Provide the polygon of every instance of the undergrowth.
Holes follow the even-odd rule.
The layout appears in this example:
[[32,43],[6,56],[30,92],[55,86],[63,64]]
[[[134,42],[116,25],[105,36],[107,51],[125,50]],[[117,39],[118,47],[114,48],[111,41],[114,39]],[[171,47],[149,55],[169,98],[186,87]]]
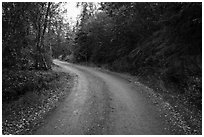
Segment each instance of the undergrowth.
[[47,71],[23,71],[3,70],[2,81],[3,79],[2,98],[2,129],[2,134],[31,134],[35,128],[39,126],[46,115],[49,111],[56,107],[57,103],[70,92],[70,90],[73,84],[73,77],[66,73],[62,72],[60,68],[55,66],[53,70]]
[[177,113],[181,115],[187,124],[191,129],[191,133],[189,134],[202,134],[202,98],[201,94],[202,90],[200,89],[202,84],[201,83],[201,78],[188,79],[184,79],[190,84],[185,87],[183,87],[183,91],[177,91],[181,88],[181,84],[179,88],[178,87],[178,83],[177,85],[173,82],[169,80],[163,80],[151,75],[147,76],[148,75],[145,75],[138,77],[140,82],[151,88],[154,92],[162,97],[164,101],[168,102],[175,110]]

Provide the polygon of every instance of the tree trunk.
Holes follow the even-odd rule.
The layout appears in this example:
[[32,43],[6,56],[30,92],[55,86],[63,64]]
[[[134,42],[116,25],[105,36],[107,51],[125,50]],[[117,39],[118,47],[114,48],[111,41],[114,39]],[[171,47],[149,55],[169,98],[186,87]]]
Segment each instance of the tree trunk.
[[50,10],[51,2],[48,2],[48,5],[46,14],[44,24],[43,32],[41,40],[42,43],[41,43],[43,50],[44,55],[42,54],[43,63],[46,70],[47,70],[51,67],[49,66],[48,66],[46,61],[45,58],[45,52],[44,39],[45,32],[47,27],[48,15]]
[[37,52],[36,50],[37,54],[36,52],[35,63],[35,68],[38,69],[41,67],[40,64],[40,56],[41,50],[40,46],[41,38],[41,17],[42,17],[39,12],[39,15],[36,16],[40,16],[38,18],[38,22],[36,23],[37,27],[37,39],[36,48]]
[[[48,2],[48,5],[44,21],[43,28],[41,28],[41,18],[42,16],[40,15],[38,23],[38,30],[37,45],[37,51],[36,62],[36,66],[35,64],[36,69],[42,69],[47,70],[51,67],[50,66],[49,67],[45,58],[45,53],[44,38],[45,33],[47,26],[48,15],[50,10],[51,2]],[[43,29],[43,31],[40,30]],[[43,5],[42,6],[43,8]]]

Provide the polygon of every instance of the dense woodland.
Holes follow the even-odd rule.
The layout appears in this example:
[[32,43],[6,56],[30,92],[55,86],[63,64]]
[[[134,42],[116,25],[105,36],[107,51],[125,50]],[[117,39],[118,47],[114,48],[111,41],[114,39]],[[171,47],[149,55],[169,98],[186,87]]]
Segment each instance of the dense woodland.
[[76,33],[75,42],[73,53],[75,58],[75,62],[89,62],[100,65],[104,65],[113,70],[116,71],[128,72],[134,75],[159,79],[163,81],[166,86],[172,84],[176,93],[185,94],[190,102],[195,103],[197,107],[201,109],[201,95],[202,89],[201,85],[202,63],[202,7],[201,3],[101,3],[101,7],[96,11],[91,3],[82,3],[83,11],[80,22],[77,27],[78,29]]
[[[68,46],[69,42],[67,38],[69,30],[67,24],[62,24],[62,18],[60,15],[62,11],[58,8],[61,3],[41,2],[27,2],[29,3],[21,2],[12,3],[10,2],[3,2],[2,5],[2,49],[3,83],[3,101],[5,100],[9,101],[17,98],[21,95],[25,94],[29,90],[27,89],[34,90],[43,87],[43,79],[46,81],[42,75],[38,75],[38,71],[47,71],[51,70],[52,62],[52,58],[58,57],[60,51],[60,55],[64,53],[69,54]],[[63,27],[64,31],[61,31]]]
[[[18,88],[13,81],[26,81],[26,77],[16,78],[11,75],[19,71],[22,76],[24,71],[41,70],[46,71],[51,69],[52,65],[52,59],[57,58],[76,63],[85,62],[95,64],[99,66],[104,66],[114,71],[127,72],[140,77],[149,77],[161,80],[168,86],[172,82],[176,93],[185,95],[192,104],[201,110],[202,102],[202,45],[202,3],[187,3],[183,2],[173,3],[148,3],[144,2],[140,3],[134,2],[112,3],[95,3],[87,2],[77,3],[77,5],[82,11],[75,26],[71,27],[68,23],[64,23],[61,14],[63,11],[59,7],[62,3],[40,2],[19,3],[4,2],[2,5],[2,54],[3,76],[3,98],[10,98],[13,94],[8,87],[8,83],[12,83],[10,86],[15,89]],[[25,92],[21,92],[17,94],[22,94]]]
[[60,13],[58,8],[60,4],[48,3],[23,3],[17,2],[19,3],[3,3],[2,8],[3,6],[2,13],[2,23],[3,27],[2,32],[3,47],[2,45],[3,57],[3,68],[14,69],[21,69],[19,70],[26,69],[47,70],[51,68],[51,64],[52,50],[55,50],[55,48],[52,48],[60,42],[65,42],[66,38],[65,37],[63,41],[58,37],[62,34],[60,32],[62,19],[59,14]]

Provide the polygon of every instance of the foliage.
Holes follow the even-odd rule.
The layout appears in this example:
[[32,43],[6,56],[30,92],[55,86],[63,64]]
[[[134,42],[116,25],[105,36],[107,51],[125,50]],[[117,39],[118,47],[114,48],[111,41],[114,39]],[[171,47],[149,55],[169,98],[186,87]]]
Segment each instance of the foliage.
[[31,68],[39,69],[43,69],[45,70],[50,69],[51,64],[51,60],[50,43],[46,43],[45,39],[50,35],[48,34],[50,27],[51,18],[56,13],[54,12],[58,4],[41,2],[42,3],[34,2],[4,2],[2,5],[2,40],[3,62],[3,67],[13,69],[13,68],[18,69],[33,69]]
[[71,40],[69,24],[63,24],[62,17],[59,12],[59,7],[61,3],[41,2],[2,2],[2,50],[3,84],[3,88],[2,93],[3,101],[9,101],[17,99],[22,96],[29,91],[37,90],[41,90],[41,88],[51,88],[48,83],[52,80],[58,77],[52,77],[52,79],[45,79],[51,76],[40,77],[45,73],[42,73],[38,70],[48,70],[47,74],[51,73],[50,71],[52,63],[52,56],[57,57],[60,55],[67,55],[70,50],[67,45],[71,43]]
[[33,91],[38,92],[43,89],[48,89],[52,88],[50,84],[49,83],[54,80],[59,78],[58,74],[56,73],[52,73],[51,71],[47,72],[33,71],[35,70],[29,71],[30,70],[24,71],[26,70],[20,71],[22,70],[17,71],[7,70],[3,70],[2,85],[2,97],[3,101],[9,101],[18,99],[21,96],[28,92],[29,92]]
[[[172,83],[179,94],[185,94],[192,97],[190,100],[199,106],[196,100],[201,100],[201,83],[199,82],[194,83],[191,79],[200,79],[202,71],[202,58],[201,60],[202,52],[202,3],[190,3],[192,2],[185,3],[181,2],[173,3],[157,3],[159,2],[149,3],[126,2],[120,3],[109,3],[101,3],[100,8],[93,12],[91,8],[88,8],[91,3],[83,3],[82,6],[83,11],[81,16],[81,20],[78,26],[75,39],[76,43],[74,52],[75,58],[77,62],[92,62],[96,64],[108,64],[111,69],[118,71],[125,71],[139,76],[144,76],[151,75],[163,80],[167,83]],[[198,91],[192,89],[193,85],[196,85]],[[192,96],[193,94],[197,96]]]

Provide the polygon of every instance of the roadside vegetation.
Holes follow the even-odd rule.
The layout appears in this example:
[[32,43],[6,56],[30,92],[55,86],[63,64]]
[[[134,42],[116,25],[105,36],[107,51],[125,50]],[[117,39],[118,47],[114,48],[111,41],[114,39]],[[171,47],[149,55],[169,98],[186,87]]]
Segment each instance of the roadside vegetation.
[[59,104],[59,102],[69,94],[74,84],[74,79],[75,77],[68,74],[64,72],[60,68],[56,66],[52,66],[53,69],[48,71],[11,71],[7,72],[3,71],[3,87],[2,92],[3,90],[2,98],[3,96],[2,107],[2,134],[30,134],[38,127],[43,123],[43,118]]
[[[56,46],[61,40],[57,32],[62,31],[59,26],[62,19],[60,15],[61,12],[59,8],[60,3],[42,2],[3,2],[2,5],[2,134],[31,134],[33,130],[43,122],[43,118],[52,110],[57,106],[59,101],[68,95],[73,85],[74,77],[66,73],[62,72],[60,68],[56,66],[52,63],[52,58],[56,56],[55,48],[62,48]],[[63,38],[63,45],[69,45],[65,38]],[[67,26],[68,31],[69,26]],[[63,49],[64,52],[67,51]]]
[[202,4],[200,3],[185,2],[169,3],[136,3],[132,2],[116,3],[106,3],[100,3],[97,9],[93,3],[80,3],[83,11],[81,15],[81,19],[77,28],[75,41],[74,52],[75,62],[86,62],[86,64],[93,64],[104,67],[110,70],[120,72],[125,72],[135,76],[143,83],[151,88],[174,107],[177,112],[182,114],[187,122],[192,128],[188,134],[200,134],[202,129],[201,125],[202,117],[202,13]]
[[97,12],[92,3],[81,3],[83,10],[80,23],[75,38],[76,42],[74,55],[75,55],[76,62],[88,62],[100,65],[106,66],[112,70],[122,72],[128,72],[139,77],[161,80],[166,88],[173,90],[173,92],[179,95],[184,95],[189,103],[194,105],[197,109],[201,110],[202,106],[202,98],[201,94],[202,88],[201,81],[202,67],[201,63],[202,49],[202,19],[201,12],[202,7],[201,3],[133,3],[130,2],[126,3],[102,3]]

